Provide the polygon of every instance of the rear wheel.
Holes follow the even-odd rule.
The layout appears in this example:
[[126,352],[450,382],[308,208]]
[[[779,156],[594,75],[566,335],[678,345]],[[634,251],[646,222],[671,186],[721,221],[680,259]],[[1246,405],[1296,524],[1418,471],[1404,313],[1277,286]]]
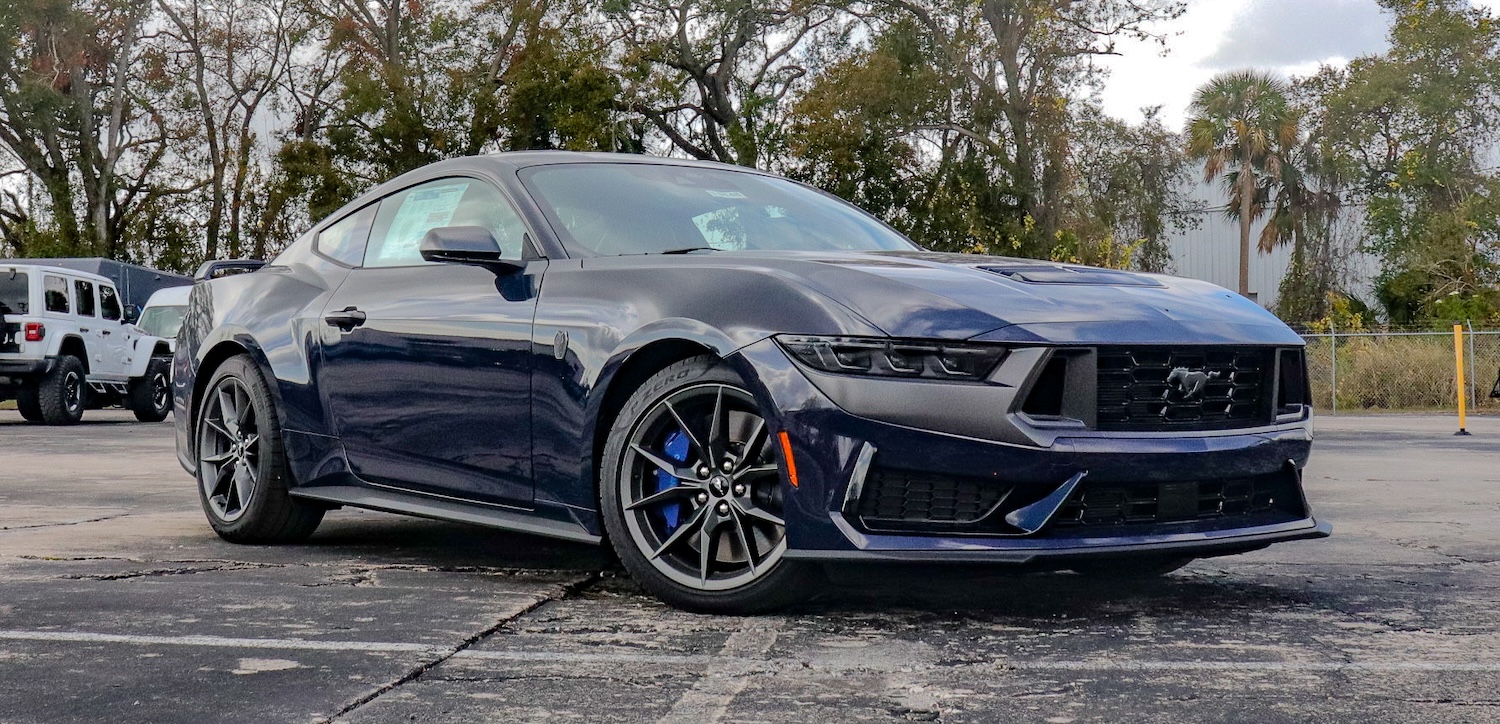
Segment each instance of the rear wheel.
[[86,375],[83,364],[76,356],[61,356],[52,370],[42,377],[37,386],[37,401],[42,421],[50,425],[70,425],[78,423],[82,418],[86,403],[87,392]]
[[322,519],[325,508],[290,497],[288,483],[290,478],[273,396],[261,372],[248,357],[241,355],[226,360],[214,373],[206,387],[196,427],[197,476],[202,506],[215,532],[227,541],[242,543],[279,543],[300,541],[311,535]]
[[601,476],[601,508],[610,541],[625,567],[648,591],[674,606],[702,612],[748,613],[780,607],[810,597],[820,582],[816,567],[783,559],[787,547],[782,488],[777,456],[765,418],[739,378],[714,357],[702,356],[671,365],[643,383],[622,408],[609,434]]
[[19,386],[16,393],[17,408],[23,419],[29,422],[41,422],[43,418],[39,399],[38,382],[26,382]]
[[144,375],[130,383],[127,400],[129,406],[139,421],[146,422],[158,422],[164,420],[171,409],[171,396],[169,382],[170,365],[168,359],[157,357],[149,362]]

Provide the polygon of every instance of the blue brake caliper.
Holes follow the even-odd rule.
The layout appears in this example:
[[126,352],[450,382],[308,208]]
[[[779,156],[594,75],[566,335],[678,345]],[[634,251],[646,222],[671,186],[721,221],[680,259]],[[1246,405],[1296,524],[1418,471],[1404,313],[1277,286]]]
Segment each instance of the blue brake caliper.
[[[689,451],[689,438],[680,428],[667,435],[663,444],[663,451],[668,459],[679,464],[686,462]],[[681,509],[681,502],[668,502],[658,508],[669,535],[678,527]],[[664,470],[656,470],[657,492],[673,488],[680,484],[679,479]]]

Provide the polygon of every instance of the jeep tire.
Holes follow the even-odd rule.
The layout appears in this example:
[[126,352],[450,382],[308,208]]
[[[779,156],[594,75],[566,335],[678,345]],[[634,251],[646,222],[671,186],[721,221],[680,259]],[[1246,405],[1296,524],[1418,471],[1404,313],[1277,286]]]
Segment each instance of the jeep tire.
[[78,358],[70,355],[59,356],[54,367],[42,377],[37,386],[37,400],[42,421],[49,425],[70,425],[78,423],[82,418],[87,402],[88,389],[84,365]]
[[126,403],[134,413],[137,420],[144,422],[159,422],[165,419],[171,410],[172,402],[169,383],[170,373],[170,362],[164,357],[153,357],[148,364],[143,375],[129,383]]

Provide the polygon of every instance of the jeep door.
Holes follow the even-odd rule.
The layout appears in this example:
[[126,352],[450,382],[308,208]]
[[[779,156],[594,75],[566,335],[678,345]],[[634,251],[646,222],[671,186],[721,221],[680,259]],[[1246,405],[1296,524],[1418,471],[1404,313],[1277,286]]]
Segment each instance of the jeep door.
[[[373,215],[373,225],[359,268],[353,269],[326,306],[317,384],[329,405],[353,472],[368,482],[446,496],[527,507],[532,503],[530,376],[532,365],[531,329],[544,261],[532,262],[526,269],[501,272],[474,266],[422,261],[418,244],[429,229],[445,226],[482,226],[491,232],[508,258],[522,259],[526,228],[505,196],[486,180],[466,177],[448,177],[422,183],[392,194],[354,214]],[[341,221],[324,231],[338,237]],[[371,221],[354,220],[352,233]]]

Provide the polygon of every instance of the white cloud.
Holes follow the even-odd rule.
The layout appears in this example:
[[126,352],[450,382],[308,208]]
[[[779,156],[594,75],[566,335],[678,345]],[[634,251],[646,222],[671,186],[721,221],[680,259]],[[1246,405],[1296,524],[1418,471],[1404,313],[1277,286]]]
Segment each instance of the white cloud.
[[[1139,120],[1141,107],[1162,106],[1162,120],[1175,129],[1183,123],[1187,106],[1195,89],[1223,69],[1252,66],[1289,76],[1307,74],[1322,64],[1344,65],[1350,58],[1384,50],[1388,21],[1374,0],[1190,0],[1185,15],[1156,29],[1169,35],[1167,55],[1154,43],[1119,42],[1120,55],[1106,59],[1103,64],[1112,72],[1100,96],[1107,113],[1129,120]],[[1500,15],[1500,0],[1471,0],[1475,5]]]
[[1374,0],[1256,0],[1237,13],[1225,36],[1225,42],[1203,62],[1216,69],[1249,67],[1274,68],[1338,59],[1342,60],[1385,51],[1388,19]]

